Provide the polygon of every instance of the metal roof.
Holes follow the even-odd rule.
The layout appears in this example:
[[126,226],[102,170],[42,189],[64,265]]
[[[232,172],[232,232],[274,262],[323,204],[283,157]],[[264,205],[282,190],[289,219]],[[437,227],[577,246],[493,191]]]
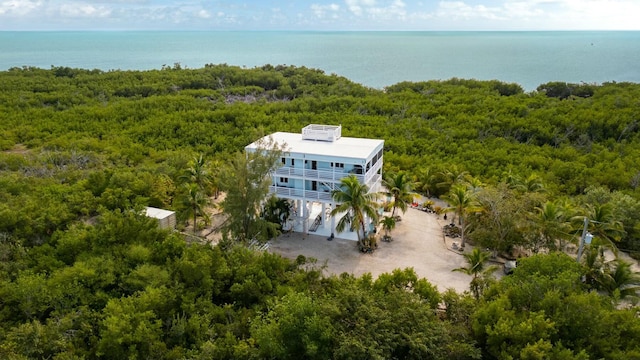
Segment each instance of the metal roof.
[[151,207],[146,207],[146,216],[157,219],[164,219],[176,213],[173,211],[167,210]]

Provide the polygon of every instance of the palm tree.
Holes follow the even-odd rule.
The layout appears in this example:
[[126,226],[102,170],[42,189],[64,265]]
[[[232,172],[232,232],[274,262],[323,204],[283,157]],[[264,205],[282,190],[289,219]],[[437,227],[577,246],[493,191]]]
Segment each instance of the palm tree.
[[471,213],[478,212],[481,210],[476,200],[475,194],[469,191],[467,187],[461,184],[457,184],[452,187],[447,195],[443,196],[443,199],[451,206],[445,209],[445,211],[454,213],[458,218],[458,222],[461,227],[461,247],[464,247],[465,243],[465,237],[464,237],[466,222],[466,216]]
[[482,251],[476,247],[472,252],[463,254],[467,262],[468,266],[454,269],[451,271],[461,272],[474,277],[472,278],[470,285],[470,289],[476,299],[479,299],[482,292],[485,287],[487,282],[491,275],[497,268],[495,265],[485,266],[485,262],[489,259],[490,254]]
[[[636,300],[640,291],[640,274],[632,271],[631,264],[620,259],[615,259],[608,263],[608,269],[605,271],[606,275],[604,281],[604,289],[610,296],[619,298],[620,299],[627,299]],[[615,264],[612,269],[612,264]]]
[[513,173],[509,172],[506,177],[506,181],[510,188],[517,190],[523,193],[526,192],[545,192],[546,190],[543,183],[541,177],[535,174],[530,174],[526,179],[522,179],[520,176],[512,174]]
[[472,192],[472,193],[476,193],[480,192],[485,185],[481,180],[476,177],[471,177],[469,176],[464,182],[467,186],[468,190]]
[[538,175],[534,174],[530,174],[527,178],[523,180],[522,185],[523,185],[523,189],[527,192],[545,192],[546,190],[543,183],[541,178]]
[[437,185],[438,181],[435,171],[431,168],[424,169],[419,169],[416,177],[417,183],[416,181],[415,187],[417,191],[422,193],[429,198],[438,191]]
[[582,259],[582,264],[584,267],[585,274],[584,275],[586,284],[592,288],[598,290],[602,290],[604,287],[605,271],[606,265],[605,250],[605,246],[602,246],[596,243],[597,239],[594,239],[594,243],[588,246]]
[[185,207],[187,216],[193,216],[193,229],[194,235],[197,231],[197,217],[200,216],[204,218],[206,224],[210,221],[205,211],[205,208],[208,203],[208,199],[205,195],[197,185],[198,184],[184,184],[184,193],[182,198],[182,202]]
[[212,176],[207,166],[204,156],[201,153],[199,156],[195,157],[189,162],[189,166],[184,170],[184,174],[179,178],[185,183],[190,183],[195,184],[203,191],[208,195],[209,193],[209,187],[212,182]]
[[560,203],[548,201],[540,207],[535,208],[536,212],[533,217],[534,226],[539,229],[533,236],[537,237],[541,241],[535,241],[533,250],[536,254],[541,246],[545,247],[550,250],[564,249],[564,240],[568,240],[571,236],[571,225],[564,207]]
[[396,207],[403,211],[403,213],[407,211],[408,205],[412,203],[415,196],[414,192],[413,192],[415,184],[406,173],[400,172],[396,174],[390,174],[382,181],[382,185],[387,189],[386,195],[393,198],[393,207],[391,217],[395,216]]
[[[617,253],[617,248],[614,243],[620,240],[624,233],[624,229],[621,222],[615,220],[611,205],[598,203],[599,204],[589,205],[587,207],[587,218],[589,219],[588,230],[593,236],[608,242],[614,252]],[[578,220],[583,221],[584,217],[575,217],[576,223]]]
[[377,223],[378,218],[376,198],[376,194],[370,193],[367,185],[360,183],[355,175],[351,175],[341,179],[339,188],[332,191],[331,196],[338,205],[331,211],[331,216],[335,216],[339,213],[346,213],[337,221],[336,228],[340,233],[349,226],[351,230],[357,232],[359,246],[361,250],[369,249],[370,245],[367,240],[367,235],[365,223],[366,216]]
[[277,229],[273,229],[276,231],[268,231],[270,232],[269,236],[272,237],[279,235],[284,227],[291,214],[292,206],[290,202],[287,199],[279,198],[274,195],[272,195],[265,203],[262,209],[261,217],[270,222],[278,225],[280,227]]
[[441,181],[437,185],[438,188],[442,189],[443,192],[448,192],[453,186],[462,182],[466,179],[469,174],[468,172],[458,168],[456,165],[450,165],[446,170],[441,171],[437,174]]
[[385,232],[385,234],[383,238],[385,241],[391,241],[391,239],[390,232],[394,229],[396,225],[396,221],[395,217],[391,216],[385,216],[380,222]]

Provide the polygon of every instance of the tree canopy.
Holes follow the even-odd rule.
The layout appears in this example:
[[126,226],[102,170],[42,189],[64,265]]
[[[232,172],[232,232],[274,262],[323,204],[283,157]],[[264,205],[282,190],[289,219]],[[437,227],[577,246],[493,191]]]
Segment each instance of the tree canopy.
[[[168,359],[297,358],[433,358],[437,359],[518,358],[634,358],[640,355],[640,326],[636,308],[618,309],[624,299],[634,298],[637,278],[624,262],[602,262],[594,251],[581,263],[554,251],[579,238],[576,219],[593,218],[590,231],[622,249],[640,250],[640,129],[638,125],[640,84],[620,83],[583,86],[549,83],[527,94],[517,84],[459,79],[396,84],[381,90],[367,88],[338,76],[312,69],[280,65],[246,69],[222,64],[196,69],[169,68],[146,71],[105,71],[55,67],[44,69],[21,66],[0,73],[0,357],[17,359],[148,358]],[[231,196],[226,211],[232,218],[226,230],[241,243],[277,225],[261,216],[264,175],[273,163],[252,164],[242,149],[263,135],[277,131],[297,132],[310,123],[343,124],[343,135],[384,139],[384,173],[404,173],[417,181],[416,191],[432,197],[458,192],[473,197],[473,206],[462,209],[467,241],[505,253],[517,245],[542,253],[520,261],[514,273],[486,287],[478,299],[436,288],[407,268],[377,277],[328,276],[310,259],[289,260],[231,244],[225,248],[186,243],[180,234],[159,230],[155,222],[141,215],[144,205],[176,210],[182,214],[181,230],[207,205],[202,199],[223,187]]]

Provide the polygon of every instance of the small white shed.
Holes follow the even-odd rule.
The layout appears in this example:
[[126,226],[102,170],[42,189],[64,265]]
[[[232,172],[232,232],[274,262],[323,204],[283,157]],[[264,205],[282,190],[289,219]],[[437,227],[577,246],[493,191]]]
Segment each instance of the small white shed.
[[173,230],[176,225],[176,215],[174,211],[167,210],[151,207],[146,207],[146,216],[152,218],[156,219],[158,222],[158,226],[163,229],[168,229]]

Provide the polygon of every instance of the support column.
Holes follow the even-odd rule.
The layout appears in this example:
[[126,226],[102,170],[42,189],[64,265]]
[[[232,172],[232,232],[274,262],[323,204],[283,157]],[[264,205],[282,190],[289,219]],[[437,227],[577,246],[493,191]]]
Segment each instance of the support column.
[[300,228],[297,227],[302,217],[302,213],[301,200],[297,199],[295,199],[294,202],[295,202],[296,214],[294,225],[294,231],[300,231]]
[[[331,235],[335,235],[336,230],[335,229],[336,226],[335,221],[335,216],[331,216]],[[335,204],[331,203],[333,204],[330,204],[330,207],[332,211],[335,209]]]
[[306,200],[304,200],[303,203],[302,207],[303,211],[303,234],[307,234],[308,232],[308,225],[309,211],[307,205],[308,205]]
[[325,223],[326,219],[326,207],[325,209],[326,204],[325,203],[321,203],[321,226],[324,228]]

